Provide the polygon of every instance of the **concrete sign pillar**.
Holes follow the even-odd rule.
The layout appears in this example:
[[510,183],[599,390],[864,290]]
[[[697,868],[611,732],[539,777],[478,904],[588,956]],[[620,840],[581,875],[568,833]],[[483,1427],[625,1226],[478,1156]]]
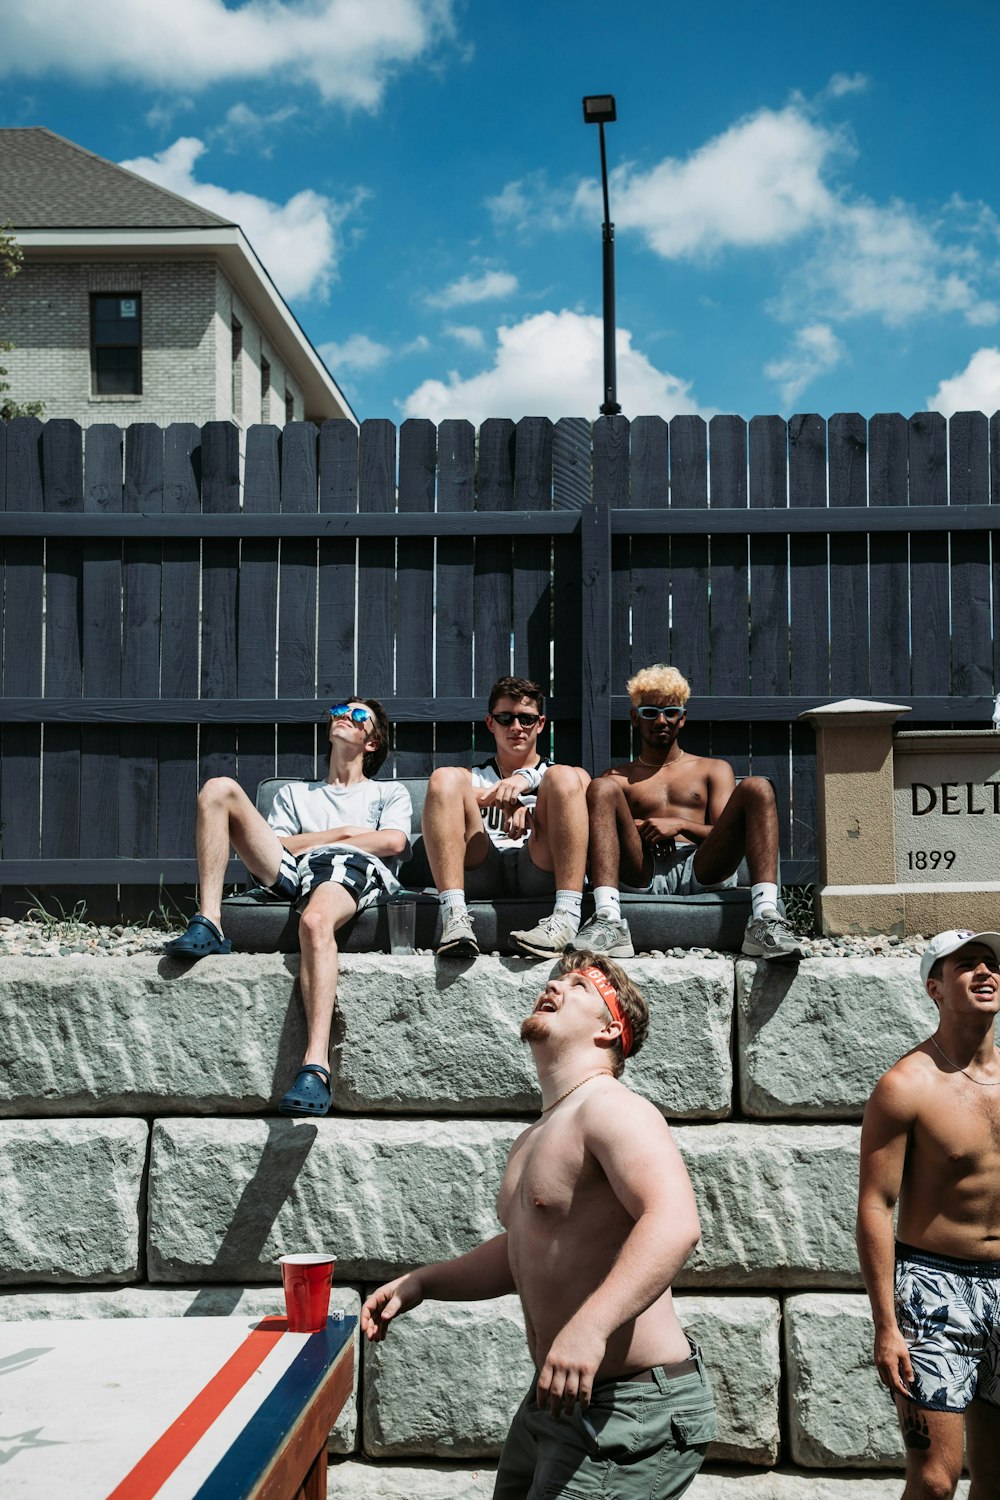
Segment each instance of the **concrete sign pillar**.
[[846,700],[803,713],[817,733],[817,791],[821,882],[816,899],[819,927],[825,935],[854,933],[929,934],[949,928],[996,929],[1000,920],[1000,736],[992,731],[908,731],[893,735],[893,723],[910,709],[897,705]]

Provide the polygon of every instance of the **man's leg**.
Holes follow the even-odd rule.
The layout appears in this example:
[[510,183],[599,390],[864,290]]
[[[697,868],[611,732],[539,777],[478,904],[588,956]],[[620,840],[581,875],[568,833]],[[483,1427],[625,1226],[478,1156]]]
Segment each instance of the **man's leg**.
[[540,957],[555,957],[569,946],[579,930],[588,841],[586,790],[590,778],[580,767],[553,766],[547,770],[539,788],[526,850],[531,866],[540,871],[551,872],[555,886],[555,903],[553,913],[531,929],[511,934],[512,940],[524,951]]
[[604,954],[609,957],[631,957],[634,951],[627,925],[621,917],[619,881],[635,886],[648,885],[653,873],[653,856],[643,845],[621,786],[609,776],[592,779],[587,788],[589,824],[589,868],[595,903],[595,915],[581,929],[573,946]]
[[182,939],[165,945],[167,952],[193,959],[212,952],[225,951],[218,940],[206,939],[205,922],[211,923],[221,939],[221,902],[225,873],[232,846],[255,878],[265,885],[271,885],[278,876],[284,851],[279,839],[236,781],[226,776],[207,780],[198,795],[195,830],[196,852],[199,875],[199,911]]
[[1000,1408],[986,1401],[973,1400],[966,1412],[966,1435],[971,1481],[968,1500],[991,1500],[996,1495],[1000,1470]]
[[307,1028],[307,1038],[302,1067],[292,1087],[282,1099],[279,1109],[283,1114],[324,1115],[330,1107],[329,1070],[330,1040],[339,972],[339,956],[335,933],[357,910],[357,896],[338,881],[326,881],[313,889],[299,922],[300,966],[300,987]]
[[465,870],[479,867],[489,855],[489,841],[484,829],[469,770],[459,767],[442,767],[434,771],[430,777],[421,820],[421,829],[432,873],[442,907],[442,935],[436,951],[455,956],[475,956],[479,951],[465,899]]
[[[927,1410],[897,1396],[896,1407],[906,1453],[906,1483],[901,1500],[952,1500],[962,1469],[965,1421],[963,1414]],[[985,1500],[986,1489],[981,1494]]]
[[779,913],[777,878],[779,831],[774,793],[769,781],[762,777],[748,777],[738,783],[708,836],[702,842],[695,856],[693,867],[695,877],[702,886],[717,886],[729,878],[746,855],[751,881],[752,912],[743,943],[743,952],[749,956],[786,959],[802,958],[802,950]]

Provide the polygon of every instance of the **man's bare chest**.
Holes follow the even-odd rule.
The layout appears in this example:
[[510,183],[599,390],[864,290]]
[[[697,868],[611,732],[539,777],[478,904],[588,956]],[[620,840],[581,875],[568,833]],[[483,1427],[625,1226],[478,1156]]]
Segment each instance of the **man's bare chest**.
[[[652,817],[683,814],[692,817],[697,814],[704,814],[707,808],[707,788],[703,780],[676,776],[666,771],[626,786],[626,798],[635,817]],[[704,821],[703,815],[697,821]]]
[[1000,1173],[1000,1096],[1000,1089],[971,1094],[974,1084],[952,1078],[942,1089],[932,1108],[925,1111],[914,1126],[910,1167],[919,1169],[921,1163],[936,1170],[952,1181]]

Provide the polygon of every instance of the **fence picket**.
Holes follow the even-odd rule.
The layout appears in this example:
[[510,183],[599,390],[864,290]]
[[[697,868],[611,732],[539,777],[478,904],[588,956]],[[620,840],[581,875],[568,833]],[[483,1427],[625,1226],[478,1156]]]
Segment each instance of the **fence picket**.
[[[83,548],[82,596],[82,665],[83,695],[89,698],[114,698],[120,696],[122,673],[122,621],[121,617],[122,545],[120,541],[88,541]],[[86,725],[81,727],[81,804],[86,814],[81,821],[80,854],[84,857],[99,857],[104,850],[119,848],[119,823],[118,780],[120,753],[120,731],[116,726]],[[118,426],[100,424],[89,427],[85,436],[85,468],[84,509],[107,513],[123,511],[123,436]]]
[[[159,540],[125,540],[122,545],[122,651],[121,688],[123,696],[156,699],[159,695],[162,547]],[[122,726],[120,733],[120,765],[117,777],[119,830],[118,853],[124,858],[144,858],[157,848],[158,766],[158,728],[141,723]],[[130,513],[159,513],[163,511],[164,432],[153,423],[136,423],[127,428],[125,440],[123,511]],[[133,886],[121,891],[122,908],[129,915],[144,916],[159,904],[155,886]]]
[[[952,535],[950,574],[952,637],[951,691],[956,697],[991,696],[998,690],[994,685],[991,619],[990,535],[985,532],[960,532]],[[959,412],[949,422],[950,454],[950,504],[990,504],[989,424],[985,415],[977,412]]]
[[[279,544],[275,538],[244,538],[241,544],[237,628],[237,688],[240,698],[258,699],[276,696],[277,687],[276,675]],[[252,514],[272,514],[281,510],[281,436],[277,427],[253,424],[247,431],[244,470],[243,510]],[[238,734],[238,776],[242,787],[252,798],[260,781],[275,775],[275,731],[273,727],[242,724]]]
[[[787,541],[784,537],[753,536],[750,542],[750,598],[751,602],[750,671],[752,690],[755,695],[783,695],[789,692],[789,649]],[[751,507],[787,508],[787,427],[781,417],[754,417],[749,424],[749,498]],[[751,726],[751,769],[753,774],[768,776],[774,783],[782,848],[789,848],[791,795],[789,759],[789,726],[769,723]]]
[[[82,690],[82,549],[70,540],[51,539],[46,551],[45,697],[78,697]],[[47,725],[44,738],[42,821],[42,852],[44,857],[76,857],[80,855],[81,739],[79,726],[61,723]],[[82,431],[77,423],[61,419],[45,423],[42,436],[43,505],[47,511],[68,512],[83,510]]]
[[[925,532],[912,534],[910,548],[911,625],[911,689],[914,694],[946,694],[950,692],[950,632],[947,566],[947,513],[942,513],[942,535]],[[947,424],[939,414],[922,412],[912,416],[908,424],[910,495],[910,505],[948,505]]]
[[[582,670],[581,641],[582,586],[579,549],[576,537],[556,536],[552,539],[552,594],[556,628],[553,635],[551,690],[565,700],[577,700]],[[591,502],[592,475],[590,423],[582,418],[562,418],[554,425],[552,443],[552,475],[553,509],[580,511]],[[573,764],[583,763],[582,732],[579,712],[560,713],[554,727],[553,746],[556,759],[562,763]]]
[[[42,619],[44,542],[40,539],[8,538],[4,545],[4,603],[2,681],[4,696],[42,697]],[[5,859],[39,858],[42,726],[31,724],[4,724],[0,749],[0,848]],[[17,418],[3,426],[6,458],[2,508],[11,511],[39,511],[43,509],[41,454],[42,423],[36,418]],[[0,913],[15,916],[24,900],[20,890],[3,888]]]
[[[891,701],[910,692],[909,608],[910,596],[907,535],[900,533],[870,536],[869,553],[871,665],[870,692]],[[869,424],[869,497],[871,505],[906,505],[908,494],[908,440],[906,420],[899,414],[873,415]]]
[[[186,539],[164,539],[162,551],[161,696],[165,698],[196,699],[199,695],[199,633],[200,543]],[[160,730],[158,793],[158,853],[165,858],[189,857],[194,845],[195,798],[198,786],[198,730],[191,725],[171,725]],[[190,423],[175,423],[167,427],[164,434],[163,510],[169,514],[195,513],[201,510],[202,440],[200,428]]]
[[[440,537],[437,547],[435,664],[435,697],[470,697],[473,692],[473,589],[474,544],[471,538]],[[468,421],[448,419],[438,427],[438,509],[442,512],[470,513],[473,509],[476,461],[476,439],[474,427]],[[446,723],[435,726],[435,763],[471,765],[473,736],[469,725]]]
[[[830,630],[831,692],[837,697],[865,695],[869,692],[869,632],[867,535],[835,535],[830,537]],[[867,434],[865,420],[857,413],[841,413],[829,418],[829,502],[831,506],[864,506],[867,502]]]
[[[433,698],[433,605],[434,541],[414,538],[397,547],[396,574],[396,599],[397,623],[395,673],[395,692],[399,695]],[[410,419],[401,425],[399,437],[399,488],[398,505],[400,513],[429,513],[434,512],[437,441],[434,423],[423,419]],[[433,768],[433,725],[401,724],[394,726],[395,772],[407,776],[428,775]]]
[[[511,671],[512,590],[512,539],[479,536],[476,540],[472,583],[474,648],[473,693],[485,703],[493,682]],[[515,425],[511,419],[499,418],[486,420],[480,426],[478,476],[476,511],[511,511],[514,505]],[[493,755],[496,745],[483,724],[478,719],[474,726],[474,746],[481,757]]]
[[[328,705],[345,690],[364,689],[358,669],[355,615],[358,582],[357,543],[354,539],[323,540],[319,542],[318,563],[317,696]],[[358,430],[346,418],[326,421],[319,432],[319,502],[321,511],[350,514],[358,512]],[[324,739],[319,743],[320,763],[309,774],[325,774],[326,758]],[[279,757],[278,774],[292,774],[289,766]]]

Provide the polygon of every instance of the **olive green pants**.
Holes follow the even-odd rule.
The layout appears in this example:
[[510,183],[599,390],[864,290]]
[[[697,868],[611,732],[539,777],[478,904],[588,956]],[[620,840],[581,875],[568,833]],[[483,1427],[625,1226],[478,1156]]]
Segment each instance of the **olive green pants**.
[[554,1417],[536,1405],[534,1381],[516,1414],[501,1454],[493,1500],[672,1500],[679,1500],[700,1469],[708,1443],[716,1437],[714,1402],[699,1348],[691,1346],[696,1369],[669,1379],[662,1369],[653,1369],[651,1382],[603,1381],[595,1385],[590,1406],[582,1413],[578,1405],[569,1416]]

